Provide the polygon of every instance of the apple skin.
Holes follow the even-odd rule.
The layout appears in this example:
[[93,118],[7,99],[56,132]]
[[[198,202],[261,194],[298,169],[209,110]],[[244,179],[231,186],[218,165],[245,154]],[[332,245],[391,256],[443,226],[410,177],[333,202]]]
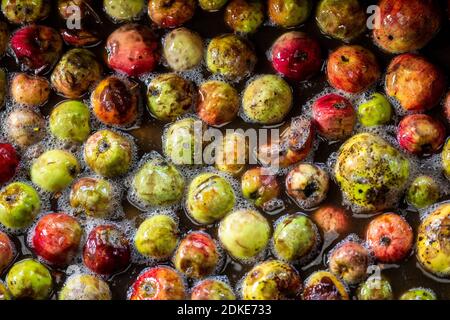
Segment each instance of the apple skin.
[[395,57],[391,62],[388,67],[385,80],[385,86],[386,94],[391,97],[397,99],[401,106],[405,111],[416,112],[423,112],[437,105],[444,94],[446,86],[445,75],[438,67],[434,65],[425,58],[416,54],[403,54]]
[[12,179],[15,174],[20,161],[19,155],[17,153],[15,149],[11,144],[5,143],[1,143],[0,146],[0,185]]
[[73,183],[69,197],[70,206],[74,209],[77,214],[85,214],[85,215],[97,218],[107,218],[114,211],[114,193],[112,185],[107,180],[96,178],[86,177],[79,179]]
[[13,243],[7,234],[1,231],[0,232],[0,272],[1,274],[12,261],[14,259],[15,253],[15,248]]
[[62,40],[57,31],[50,27],[38,25],[29,25],[20,29],[13,34],[10,41],[10,46],[18,63],[23,71],[31,71],[37,74],[40,73],[44,73],[50,70],[56,62],[62,52],[63,44]]
[[378,5],[380,12],[380,26],[373,29],[373,41],[383,50],[390,53],[401,53],[415,51],[424,47],[434,36],[438,31],[441,25],[441,14],[437,1],[423,0],[381,0]]
[[64,266],[69,264],[77,253],[80,244],[82,233],[82,228],[76,219],[64,213],[51,213],[42,217],[36,225],[32,239],[32,245],[35,253],[49,263],[58,266]]
[[90,90],[91,86],[97,83],[101,79],[103,71],[103,66],[99,63],[95,54],[90,50],[82,48],[74,48],[66,52],[61,58],[51,73],[50,80],[52,87],[58,95],[71,99],[78,99],[85,95]]
[[204,43],[200,35],[193,31],[183,27],[172,30],[171,32],[167,33],[163,40],[163,50],[164,58],[169,67],[175,72],[184,71],[194,68],[203,62],[204,55]]
[[272,47],[271,56],[272,64],[275,70],[287,78],[298,81],[302,81],[307,79],[319,72],[322,64],[322,58],[320,46],[316,40],[301,32],[293,31],[284,34],[277,39]]
[[89,274],[77,273],[70,276],[65,282],[61,290],[58,295],[58,300],[69,300],[73,301],[78,300],[112,300],[112,295],[111,291],[107,282],[96,276]]
[[315,18],[320,31],[326,35],[347,43],[359,37],[366,29],[366,25],[367,17],[365,11],[365,7],[362,6],[358,0],[320,0],[317,5]]
[[357,111],[360,124],[366,127],[369,127],[383,125],[388,123],[391,121],[393,112],[391,104],[386,97],[382,94],[378,93],[373,93],[368,100],[358,106],[358,110]]
[[304,300],[349,300],[349,295],[346,287],[344,283],[333,274],[331,272],[325,271],[320,270],[315,272],[308,277],[305,282],[304,286],[304,290],[302,294],[303,301]]
[[313,5],[311,0],[268,0],[267,3],[268,12],[268,16],[271,22],[279,27],[286,28],[291,28],[296,27],[301,24],[305,22],[308,18],[312,10]]
[[364,282],[360,284],[356,291],[356,296],[357,300],[394,300],[393,294],[392,287],[388,279],[383,276],[376,275],[370,277]]
[[80,171],[80,164],[76,157],[68,151],[55,149],[45,152],[34,161],[30,169],[30,174],[32,182],[37,185],[42,189],[49,192],[59,192],[68,187],[79,173]]
[[251,75],[257,62],[257,56],[251,44],[244,38],[235,34],[227,33],[215,37],[208,43],[206,54],[206,66],[211,73],[220,75],[229,80],[234,81],[238,81]]
[[330,54],[327,63],[327,75],[328,81],[332,87],[345,92],[354,94],[364,91],[376,83],[380,79],[381,75],[380,67],[374,54],[366,48],[356,45],[347,45],[339,48]]
[[412,171],[410,162],[405,156],[379,135],[367,132],[356,134],[347,140],[339,149],[336,162],[334,166],[334,177],[340,188],[344,197],[345,202],[354,205],[353,210],[357,212],[366,214],[379,212],[398,204],[403,191],[407,186]]
[[197,1],[193,0],[173,0],[169,1],[163,0],[150,0],[148,6],[148,13],[150,18],[154,23],[160,27],[165,28],[173,28],[181,25],[190,20],[193,16],[195,12],[197,4]]
[[159,45],[156,37],[148,27],[142,25],[132,24],[126,24],[114,31],[108,38],[106,45],[108,56],[107,60],[109,67],[119,72],[124,73],[129,76],[138,76],[152,71],[157,65],[160,59]]
[[1,10],[4,16],[11,24],[18,25],[32,24],[43,19],[47,18],[51,11],[51,7],[52,1],[44,0],[2,0],[1,5]]
[[46,78],[37,76],[29,75],[25,73],[18,73],[12,78],[10,86],[11,96],[14,101],[19,104],[29,107],[36,107],[43,106],[47,102],[51,92],[50,83]]
[[246,171],[242,176],[241,181],[241,189],[244,197],[252,201],[257,207],[265,209],[270,202],[270,201],[279,197],[281,189],[277,179],[276,175],[266,174],[263,167],[256,167]]
[[280,260],[268,260],[254,266],[245,276],[240,287],[241,295],[243,300],[299,300],[302,289],[302,285],[300,276],[295,268],[289,264]]
[[448,279],[450,275],[450,256],[449,251],[450,239],[448,236],[448,227],[450,219],[450,202],[442,202],[435,210],[425,217],[417,229],[416,252],[416,257],[421,266],[427,271],[440,278],[444,278]]
[[396,263],[401,261],[407,257],[412,249],[414,236],[412,228],[402,216],[394,213],[385,213],[373,219],[369,224],[366,231],[366,240],[374,255],[377,260],[384,263]]
[[228,1],[229,0],[199,0],[198,2],[200,7],[205,11],[210,12],[215,12],[221,9]]
[[437,300],[436,294],[430,289],[424,288],[412,288],[405,292],[400,296],[399,300]]
[[352,134],[356,121],[356,113],[350,102],[345,98],[336,94],[328,94],[316,100],[312,107],[313,120],[316,128],[322,136],[329,140],[342,140],[348,137]]
[[263,23],[265,19],[265,9],[263,3],[260,1],[236,0],[231,0],[225,9],[225,16],[224,20],[228,27],[237,33],[250,34],[255,32]]
[[425,175],[420,175],[413,180],[410,185],[406,193],[406,199],[408,203],[416,208],[420,209],[425,208],[437,202],[441,196],[441,192],[440,187],[438,183],[433,177]]
[[267,144],[262,144],[258,149],[258,160],[265,166],[270,166],[277,165],[283,168],[285,168],[304,160],[310,153],[313,147],[315,136],[315,130],[311,118],[304,116],[300,116],[292,119],[290,126],[281,133],[280,138]]
[[208,278],[198,283],[192,288],[191,293],[191,300],[236,300],[236,297],[232,289],[229,284],[217,279],[213,278]]
[[128,240],[125,236],[119,229],[112,225],[102,225],[93,229],[89,234],[83,250],[83,260],[85,265],[94,272],[99,274],[108,275],[123,271],[129,265],[131,253]]
[[207,81],[201,84],[198,91],[198,100],[195,108],[198,115],[204,122],[211,126],[215,126],[220,127],[233,121],[237,116],[240,106],[240,97],[238,91],[228,83],[222,81],[210,80],[212,81]]
[[50,296],[54,283],[52,275],[47,267],[39,261],[29,258],[17,262],[11,267],[6,276],[6,282],[9,290],[14,298],[18,300],[47,300]]
[[330,183],[329,180],[329,174],[322,168],[314,164],[304,163],[300,163],[293,168],[287,175],[285,181],[285,188],[287,193],[296,203],[301,209],[309,209],[318,205],[326,198],[329,188]]
[[217,246],[213,239],[207,234],[203,232],[192,232],[182,239],[174,255],[173,261],[177,270],[182,273],[191,278],[198,279],[203,278],[213,273],[217,268],[220,257]]
[[138,116],[138,108],[139,98],[138,91],[132,88],[132,83],[113,76],[109,76],[101,81],[94,90],[91,98],[91,102],[94,113],[98,120],[107,125],[116,126],[126,126],[135,122]]
[[7,228],[15,230],[27,228],[33,221],[40,211],[41,205],[41,201],[38,193],[31,185],[21,182],[14,182],[9,184],[0,190],[0,223]]
[[175,270],[166,266],[156,266],[156,267],[145,270],[132,285],[129,300],[181,300],[186,298],[186,289],[183,280]]
[[332,233],[343,234],[348,231],[350,225],[350,221],[349,216],[343,208],[332,205],[323,205],[314,212],[312,216],[313,221],[315,222],[324,233]]
[[237,260],[251,261],[265,250],[271,238],[271,228],[267,220],[262,214],[257,211],[248,209],[240,209],[229,214],[219,222],[218,237],[223,248],[228,252],[230,256]]
[[133,160],[133,148],[132,141],[126,137],[115,131],[104,129],[92,134],[87,140],[84,146],[84,158],[89,167],[98,174],[108,178],[119,176],[125,174],[131,167]]
[[54,107],[50,114],[49,123],[49,128],[52,135],[59,140],[68,142],[81,144],[87,139],[91,132],[90,115],[89,108],[82,102],[75,100],[67,100]]
[[334,250],[332,252],[329,258],[329,265],[331,272],[338,276],[350,285],[354,285],[363,281],[367,275],[367,270],[370,261],[369,252],[365,247],[358,243],[353,241],[349,241],[344,243]]
[[446,134],[446,130],[443,124],[430,116],[423,114],[415,114],[404,117],[398,126],[397,139],[401,147],[408,152],[416,155],[433,154],[438,152],[445,142]]

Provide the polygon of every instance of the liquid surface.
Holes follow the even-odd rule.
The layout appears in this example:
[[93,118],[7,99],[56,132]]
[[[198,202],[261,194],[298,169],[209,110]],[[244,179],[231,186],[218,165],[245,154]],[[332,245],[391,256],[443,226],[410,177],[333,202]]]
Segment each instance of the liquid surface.
[[[391,281],[395,296],[399,297],[404,291],[413,287],[425,287],[434,290],[440,299],[450,299],[450,285],[446,281],[434,279],[420,269],[413,254],[399,265],[379,265],[383,270],[383,274]],[[150,117],[149,113],[145,110],[139,127],[126,131],[136,138],[139,160],[144,154],[154,151],[161,152],[161,137],[165,125]],[[295,104],[286,122],[293,116],[304,113],[309,101],[329,87],[323,72],[306,82],[289,82],[294,91]],[[270,26],[266,23],[256,34],[249,36],[249,40],[253,43],[259,59],[254,74],[274,73],[266,55],[275,39],[286,31]],[[450,28],[448,20],[444,19],[443,27],[439,33],[421,53],[438,65],[449,75],[450,71],[450,43],[448,39]],[[223,10],[215,13],[207,13],[198,8],[196,16],[185,26],[196,31],[206,40],[223,33],[229,32],[223,20]],[[114,299],[125,299],[128,289],[142,270],[151,264],[135,262],[124,272],[108,278]],[[334,238],[326,235],[324,252],[307,267],[297,267],[303,280],[314,271],[327,268],[325,262],[327,253],[340,241],[349,235],[345,234]],[[312,15],[305,25],[295,29],[305,32],[319,40],[325,58],[330,51],[343,43],[330,39],[320,33]],[[253,266],[239,263],[227,257],[219,274],[227,276],[234,288],[242,277]],[[392,56],[384,54],[372,43],[370,32],[367,32],[355,42],[373,50],[384,71]],[[338,149],[339,144],[328,144],[322,140],[314,156],[313,162],[325,164],[331,154]],[[138,226],[144,217],[143,213],[127,201],[125,196],[123,203],[126,218],[131,226]],[[415,231],[420,221],[419,213],[409,207],[402,201],[397,208],[391,208],[395,212],[404,214]],[[354,234],[364,239],[365,229],[371,217],[352,217],[350,234]],[[102,20],[101,32],[103,41],[118,26],[108,19],[98,4],[94,8]],[[26,242],[24,235],[13,236],[18,252],[15,262],[33,255]],[[67,275],[80,269],[81,263],[62,270],[52,270],[56,284],[54,292],[58,292]],[[273,223],[281,216],[288,213],[303,212],[287,196],[283,195],[285,210],[275,215],[264,214]],[[189,231],[202,229],[191,221],[181,209],[176,212],[179,219],[181,232],[185,233]],[[325,203],[341,204],[342,200],[339,189],[333,181]],[[0,63],[11,73],[19,70],[13,58],[8,56],[2,59]],[[62,22],[54,18],[57,14],[54,7],[50,17],[41,23],[59,29]],[[43,109],[43,114],[48,114],[52,107],[63,99],[52,92],[52,98]],[[256,127],[246,123],[239,118],[222,129]],[[203,66],[201,71],[194,74],[194,79],[197,84],[210,77]],[[101,61],[103,56],[104,41],[92,49]],[[56,199],[52,199],[51,210],[58,211],[66,210]],[[217,240],[217,226],[212,226],[205,229]],[[427,170],[439,174],[440,169],[430,161]],[[151,24],[146,15],[138,22],[147,25]],[[240,92],[245,87],[245,80],[235,86]],[[165,66],[160,66],[155,72],[170,72]],[[377,90],[383,91],[381,80]],[[165,34],[164,30],[156,31],[161,36]],[[145,95],[145,86],[142,82],[141,89]],[[367,6],[375,1],[363,1]],[[436,117],[441,116],[436,107]],[[284,175],[279,181],[284,183]],[[442,186],[448,189],[448,183]],[[6,272],[0,278],[4,280]],[[190,288],[193,283],[188,281]],[[89,99],[87,94],[83,99]],[[273,257],[268,253],[267,258]]]

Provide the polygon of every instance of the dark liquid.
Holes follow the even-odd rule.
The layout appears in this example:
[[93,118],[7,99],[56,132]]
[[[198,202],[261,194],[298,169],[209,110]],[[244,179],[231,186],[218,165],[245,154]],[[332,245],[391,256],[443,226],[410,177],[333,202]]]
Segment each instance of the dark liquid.
[[[434,290],[440,299],[450,299],[450,287],[448,283],[431,279],[418,268],[416,258],[412,255],[399,265],[385,266],[386,268],[382,273],[390,280],[396,297],[408,289],[415,287],[425,287]],[[153,150],[161,152],[161,137],[164,125],[150,117],[145,110],[140,128],[128,131],[137,138],[139,157]],[[262,26],[257,33],[248,37],[254,46],[259,58],[254,74],[274,73],[266,57],[266,53],[276,38],[287,31],[275,27]],[[445,70],[448,76],[450,69],[450,44],[448,36],[450,29],[449,21],[444,18],[442,30],[421,53]],[[198,9],[194,19],[185,26],[196,31],[205,39],[209,39],[220,34],[230,32],[223,21],[223,10],[215,13],[207,13]],[[305,83],[289,82],[294,90],[295,104],[290,116],[301,115],[303,105],[328,86],[323,72]],[[125,299],[127,291],[138,275],[147,266],[132,264],[125,272],[112,276],[108,281],[111,287],[114,299]],[[329,52],[343,43],[326,37],[319,32],[312,14],[306,24],[297,29],[303,31],[319,40],[325,59]],[[253,265],[240,265],[228,257],[220,274],[228,277],[234,286]],[[326,255],[334,245],[345,238],[349,234],[344,234],[332,241],[322,255],[317,258],[318,264],[308,268],[297,266],[303,280],[314,271],[328,268],[324,262]],[[384,70],[392,57],[381,52],[372,42],[370,31],[354,42],[364,46],[376,54]],[[99,29],[103,40],[118,27],[107,18],[97,3],[94,7],[103,22]],[[322,141],[315,155],[314,162],[325,163],[331,153],[337,150],[339,145],[331,145]],[[355,234],[364,239],[365,229],[371,218],[360,218],[352,217],[350,234]],[[272,222],[287,213],[303,212],[288,197],[282,196],[287,210],[275,215],[264,215]],[[133,219],[137,227],[143,218],[139,216],[140,212],[125,199],[123,203],[128,219]],[[24,243],[24,236],[14,238],[19,253],[15,261],[31,256],[31,251]],[[193,224],[183,211],[177,213],[180,219],[180,228],[183,233],[193,230],[199,230],[198,226]],[[341,204],[342,200],[339,188],[332,182],[326,203]],[[405,217],[416,231],[420,220],[417,211],[408,211]],[[41,23],[57,28],[62,26],[62,22],[56,19],[57,13],[54,7],[50,18]],[[52,270],[56,281],[55,292],[58,292],[65,279],[64,271]],[[11,57],[5,57],[1,62],[11,73],[19,68]],[[244,122],[240,119],[237,119],[222,129],[255,127]],[[44,114],[48,114],[52,107],[63,99],[53,94],[51,101],[44,107]],[[98,55],[99,60],[103,60],[104,42],[91,49]],[[205,229],[217,240],[217,227],[213,226]],[[401,204],[399,208],[392,208],[393,212],[406,213],[406,205]],[[150,25],[147,15],[138,22]],[[240,90],[244,89],[245,80],[235,87]],[[444,121],[437,107],[433,113]],[[167,72],[171,71],[161,66],[156,72]],[[366,5],[373,4],[377,1],[362,1]],[[384,92],[381,81],[377,91]],[[165,30],[155,31],[163,36]],[[143,94],[145,93],[145,86],[141,85]],[[63,209],[54,206],[53,210]],[[208,74],[204,71],[206,78]]]

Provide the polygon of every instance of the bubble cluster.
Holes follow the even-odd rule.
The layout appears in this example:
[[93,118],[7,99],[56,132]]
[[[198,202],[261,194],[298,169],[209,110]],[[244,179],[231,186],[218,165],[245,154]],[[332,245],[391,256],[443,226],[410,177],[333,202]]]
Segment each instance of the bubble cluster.
[[[233,176],[217,169],[214,162],[195,165],[179,165],[173,163],[159,146],[166,143],[168,127],[175,122],[164,124],[153,118],[147,107],[147,89],[151,81],[163,73],[174,73],[191,82],[196,89],[205,81],[216,80],[229,83],[239,91],[241,103],[245,88],[253,81],[267,73],[276,74],[270,65],[272,54],[272,36],[277,37],[290,30],[279,28],[267,17],[262,25],[262,32],[273,30],[262,36],[237,33],[243,38],[257,43],[256,49],[263,47],[255,73],[236,79],[230,79],[218,73],[212,74],[206,64],[207,49],[217,30],[206,30],[207,37],[203,42],[203,58],[200,64],[188,70],[173,72],[163,55],[155,72],[149,72],[132,79],[124,73],[107,70],[100,79],[91,84],[88,91],[78,100],[89,107],[91,135],[100,130],[111,130],[132,141],[133,149],[132,167],[124,175],[113,178],[104,178],[95,173],[87,164],[84,158],[85,143],[76,144],[57,139],[49,130],[49,112],[67,98],[53,94],[50,100],[42,107],[30,109],[13,101],[11,93],[7,92],[6,102],[0,113],[0,141],[12,143],[22,158],[14,178],[0,186],[1,189],[13,182],[22,182],[32,185],[37,191],[41,200],[41,209],[29,227],[19,230],[10,230],[0,224],[0,230],[4,230],[24,243],[17,249],[20,257],[33,255],[32,237],[38,220],[47,214],[54,212],[64,212],[76,218],[83,227],[83,236],[76,257],[65,269],[55,268],[55,272],[65,271],[62,278],[84,273],[96,275],[83,264],[82,252],[89,232],[99,225],[114,225],[124,233],[129,242],[131,251],[131,264],[125,273],[129,284],[150,267],[161,266],[173,267],[172,256],[158,260],[146,257],[138,252],[134,241],[138,227],[145,219],[155,215],[168,215],[178,223],[178,248],[180,240],[193,231],[205,232],[213,238],[222,258],[214,274],[206,279],[218,280],[230,285],[235,292],[242,293],[242,280],[235,286],[236,280],[252,266],[266,259],[281,259],[274,250],[273,238],[257,257],[244,260],[236,259],[227,253],[218,239],[217,231],[220,221],[205,225],[197,223],[188,212],[186,203],[188,188],[193,179],[202,173],[214,173],[229,182],[235,196],[235,204],[229,213],[242,209],[257,210],[272,223],[271,230],[275,229],[285,215],[300,212],[312,213],[317,207],[308,208],[311,204],[309,200],[299,202],[286,194],[284,185],[286,175],[301,163],[317,165],[328,173],[331,186],[327,196],[330,201],[341,201],[341,191],[337,186],[334,172],[340,147],[344,141],[328,141],[315,131],[311,150],[306,158],[285,168],[270,167],[262,161],[246,164],[245,170],[257,165],[269,167],[279,179],[282,192],[279,197],[271,200],[262,208],[258,208],[242,195],[240,175]],[[401,153],[410,162],[410,172],[406,188],[420,175],[430,176],[440,186],[441,202],[421,209],[414,208],[401,198],[398,202],[392,201],[391,210],[401,214],[407,214],[414,220],[417,214],[422,220],[446,200],[450,194],[450,182],[442,173],[442,160],[440,154],[420,157],[403,152],[397,140],[397,125],[402,117],[409,114],[395,97],[387,97],[394,110],[392,120],[385,125],[366,127],[357,121],[352,134],[371,133],[381,137]],[[91,98],[92,92],[103,78],[113,76],[140,87],[137,121],[127,126],[105,125],[94,116]],[[145,163],[156,158],[162,158],[178,170],[185,182],[182,198],[177,203],[165,206],[150,205],[138,197],[133,185],[133,179]],[[31,182],[30,169],[35,160],[45,152],[54,149],[65,150],[74,155],[82,168],[70,186],[57,193],[46,192]],[[293,112],[312,119],[312,107],[316,100],[328,94],[338,94],[348,99],[356,111],[361,104],[367,102],[375,92],[384,93],[385,75],[374,85],[364,92],[355,95],[329,87],[323,74],[306,81],[298,82],[288,81],[298,105],[293,105]],[[100,218],[95,218],[71,206],[70,197],[74,183],[81,178],[106,179],[112,187],[111,215]],[[322,236],[317,234],[317,247],[306,258],[294,262],[295,268],[306,272],[305,277],[320,267],[328,265],[330,256],[337,248],[350,241],[359,243],[370,251],[366,242],[354,233],[345,236],[328,233]],[[8,120],[12,113],[19,110],[31,110],[43,118],[45,129],[41,140],[28,146],[20,147],[12,138],[9,131]],[[289,125],[290,116],[274,126],[257,126],[244,112],[241,104],[236,125],[245,128],[282,130]],[[361,223],[365,223],[376,213],[368,214],[344,196],[342,202]],[[101,16],[105,16],[104,24],[115,29],[120,21],[101,12],[93,18],[101,22]],[[123,280],[122,273],[110,276],[100,276],[109,281],[112,287],[121,288]],[[189,110],[176,120],[191,118],[201,121],[195,113],[195,101]],[[199,281],[181,276],[189,294]],[[389,191],[386,196],[389,201],[403,195],[404,189]],[[170,29],[153,30],[161,39],[163,47]],[[18,73],[10,71],[7,78],[7,91],[12,79]],[[132,19],[143,24],[144,10]],[[94,44],[94,50],[99,61],[101,48]],[[219,130],[234,128],[235,123],[227,124]],[[257,160],[258,147],[251,151],[253,158]],[[188,26],[195,31],[199,28],[198,22]],[[437,281],[443,281],[425,272],[419,264],[419,269]],[[203,143],[203,150],[215,141]],[[269,39],[261,46],[260,38]],[[326,62],[321,70],[326,72]],[[371,254],[371,264],[376,262]],[[9,64],[9,57],[2,62]],[[390,268],[387,264],[380,268]],[[131,287],[126,296],[131,295]],[[405,266],[406,273],[411,271]],[[315,94],[305,99],[311,93]]]

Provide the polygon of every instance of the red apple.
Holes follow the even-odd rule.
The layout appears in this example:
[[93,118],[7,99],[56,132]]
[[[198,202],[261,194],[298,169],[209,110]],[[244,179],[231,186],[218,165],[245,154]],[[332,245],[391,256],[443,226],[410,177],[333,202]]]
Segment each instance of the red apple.
[[327,64],[327,75],[330,85],[337,89],[350,93],[358,93],[367,89],[378,81],[381,75],[380,67],[374,54],[363,47],[355,45],[341,46],[329,56]]
[[174,255],[173,261],[177,270],[189,277],[194,278],[203,278],[213,273],[217,268],[220,257],[217,246],[213,239],[207,234],[203,232],[192,232],[185,237],[180,243]]
[[52,213],[44,216],[39,220],[35,228],[32,240],[32,245],[35,253],[49,263],[58,266],[64,266],[69,264],[77,253],[79,247],[82,234],[82,229],[77,220],[73,217],[64,213]]
[[410,115],[403,118],[399,125],[397,135],[397,139],[402,148],[411,153],[419,155],[437,153],[444,143],[446,136],[446,132],[445,128],[441,122],[425,114],[413,114],[415,115]]
[[329,140],[341,140],[347,138],[352,134],[356,121],[356,113],[351,103],[345,98],[336,94],[328,94],[316,100],[312,107],[312,117],[316,128],[322,136]]
[[445,77],[442,71],[437,67],[431,63],[425,58],[416,54],[403,54],[394,58],[391,62],[388,68],[385,81],[386,94],[397,99],[404,110],[408,111],[421,112],[428,110],[438,104],[445,91]]
[[323,232],[328,233],[334,232],[338,234],[342,234],[348,231],[350,223],[348,215],[344,209],[340,207],[332,205],[324,205],[317,209],[313,214],[312,219],[319,227]]
[[131,253],[128,240],[122,232],[116,227],[112,225],[102,225],[95,228],[90,232],[83,250],[83,256],[84,264],[91,270],[99,274],[109,275],[118,272],[122,271],[129,265]]
[[369,252],[364,246],[359,243],[352,241],[348,241],[340,245],[332,251],[329,257],[329,265],[330,271],[344,280],[347,284],[354,285],[360,283],[367,277],[367,270],[370,261]]
[[425,46],[439,30],[441,23],[441,14],[437,1],[429,0],[381,0],[378,5],[380,12],[380,26],[373,29],[373,34],[375,43],[384,50],[391,53],[401,53],[419,50]]
[[293,31],[284,34],[277,39],[272,47],[271,58],[274,69],[286,77],[295,80],[301,81],[309,78],[320,70],[322,63],[321,50],[318,42],[314,39],[301,32]]
[[0,143],[0,185],[10,180],[15,174],[20,161],[19,155],[17,153],[14,147],[10,144],[4,143]]
[[59,57],[62,51],[63,43],[61,38],[57,31],[50,27],[38,25],[30,25],[22,28],[15,32],[11,38],[10,43],[11,48],[18,62],[23,70],[30,70],[36,73],[42,73],[50,70]]
[[366,240],[372,250],[374,255],[380,262],[389,263],[395,263],[399,262],[408,256],[412,248],[414,238],[412,228],[404,218],[394,213],[385,213],[375,218],[370,222],[366,232]]
[[119,72],[125,73],[129,76],[138,76],[152,71],[157,65],[160,59],[159,44],[157,39],[151,29],[143,25],[133,24],[126,24],[114,31],[108,38],[106,45],[107,54],[108,54],[107,60],[109,67]]
[[131,292],[129,298],[131,300],[181,300],[186,298],[186,291],[183,280],[177,272],[171,268],[166,266],[158,266],[153,268],[145,270],[137,279],[133,284],[131,288]]
[[4,271],[7,266],[11,263],[14,257],[15,253],[15,249],[14,245],[11,240],[6,233],[0,231],[0,274]]

